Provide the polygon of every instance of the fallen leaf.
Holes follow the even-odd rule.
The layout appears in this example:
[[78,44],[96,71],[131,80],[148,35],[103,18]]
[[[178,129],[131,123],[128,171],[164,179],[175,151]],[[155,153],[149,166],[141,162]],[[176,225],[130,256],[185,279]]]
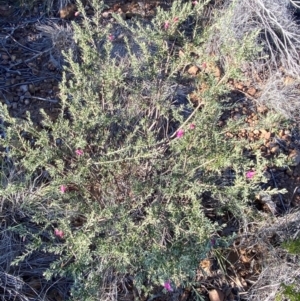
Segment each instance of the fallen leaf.
[[209,291],[209,297],[210,301],[224,301],[224,296],[223,292],[217,289],[212,289],[214,290]]
[[196,75],[199,70],[199,68],[195,66],[191,66],[187,71],[190,75]]
[[181,58],[185,56],[185,53],[181,50],[180,49],[178,54],[180,58]]
[[208,275],[206,276],[210,276],[211,274],[211,266],[212,264],[210,260],[209,259],[205,259],[201,261],[200,264],[201,269]]
[[59,11],[60,18],[65,19],[70,19],[74,18],[75,14],[75,13],[77,10],[77,8],[75,4],[68,4]]

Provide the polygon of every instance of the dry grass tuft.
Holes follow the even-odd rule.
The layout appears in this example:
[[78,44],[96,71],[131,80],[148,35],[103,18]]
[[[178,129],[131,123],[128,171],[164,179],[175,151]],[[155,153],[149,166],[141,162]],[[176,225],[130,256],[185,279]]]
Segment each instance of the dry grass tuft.
[[[256,301],[274,301],[280,290],[282,284],[295,284],[298,288],[300,284],[300,262],[298,256],[289,254],[281,246],[282,242],[291,239],[295,239],[300,237],[300,226],[299,228],[300,218],[299,211],[295,211],[283,217],[280,217],[273,221],[269,220],[263,222],[263,223],[256,232],[250,239],[254,245],[259,245],[266,250],[261,261],[262,270],[256,282],[255,282],[247,293],[247,300]],[[248,245],[251,244],[248,240]]]

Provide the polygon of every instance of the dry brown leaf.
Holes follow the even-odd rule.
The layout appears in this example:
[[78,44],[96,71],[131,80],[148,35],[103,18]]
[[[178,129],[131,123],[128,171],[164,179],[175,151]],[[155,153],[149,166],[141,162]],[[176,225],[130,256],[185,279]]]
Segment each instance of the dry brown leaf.
[[191,66],[187,71],[190,75],[196,75],[198,73],[199,69],[199,68],[195,66]]
[[68,5],[62,8],[59,12],[60,18],[65,19],[71,19],[75,17],[75,13],[77,9],[76,5],[74,4],[68,4]]
[[185,53],[181,50],[180,49],[178,54],[180,58],[181,58],[185,56]]
[[223,292],[217,289],[212,289],[214,290],[209,291],[209,297],[210,301],[224,301],[224,296]]

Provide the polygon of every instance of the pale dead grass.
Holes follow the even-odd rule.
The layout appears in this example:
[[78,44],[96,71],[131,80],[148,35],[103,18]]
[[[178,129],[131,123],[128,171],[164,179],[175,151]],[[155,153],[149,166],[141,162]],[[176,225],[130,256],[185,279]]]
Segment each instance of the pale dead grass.
[[248,233],[247,240],[247,245],[259,245],[264,251],[261,260],[261,272],[256,282],[252,286],[247,293],[247,300],[256,301],[274,301],[280,290],[282,284],[295,284],[298,288],[300,284],[300,263],[299,256],[290,254],[281,247],[282,242],[292,239],[292,240],[300,237],[300,214],[299,210],[290,213],[282,217],[274,218],[266,218],[261,222],[253,233]]

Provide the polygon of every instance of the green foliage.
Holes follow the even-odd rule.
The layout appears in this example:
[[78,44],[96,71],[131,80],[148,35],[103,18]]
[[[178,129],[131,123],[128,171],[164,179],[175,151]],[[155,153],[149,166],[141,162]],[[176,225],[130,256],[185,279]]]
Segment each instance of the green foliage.
[[[2,106],[7,127],[2,156],[11,160],[19,177],[11,179],[1,191],[2,198],[10,200],[12,195],[19,191],[27,191],[19,208],[40,227],[39,233],[32,233],[30,229],[14,229],[23,236],[25,231],[31,242],[18,261],[24,260],[29,253],[36,249],[61,255],[44,274],[48,278],[58,275],[72,276],[74,280],[73,300],[100,300],[107,290],[106,283],[114,277],[121,280],[124,275],[132,275],[137,288],[147,291],[169,279],[178,286],[192,283],[199,263],[211,248],[210,239],[221,227],[206,216],[203,209],[208,197],[218,202],[218,215],[228,210],[239,218],[248,218],[246,204],[262,191],[261,184],[264,180],[264,172],[270,163],[257,152],[257,143],[238,138],[226,138],[225,132],[237,133],[242,123],[231,120],[225,127],[220,127],[218,121],[226,107],[220,100],[228,89],[224,81],[217,83],[213,75],[202,72],[195,81],[205,82],[209,87],[205,92],[197,92],[204,105],[195,106],[187,99],[177,103],[179,84],[186,79],[185,67],[192,62],[200,66],[206,56],[201,47],[194,43],[199,59],[192,58],[186,45],[194,42],[183,34],[184,22],[189,18],[195,21],[194,35],[205,34],[197,21],[201,13],[201,4],[194,10],[191,4],[181,4],[175,0],[171,12],[160,11],[150,25],[144,26],[137,22],[134,26],[121,20],[119,25],[130,34],[124,41],[127,46],[127,55],[120,57],[114,55],[115,42],[108,39],[112,29],[101,25],[101,15],[98,10],[91,20],[85,17],[81,27],[74,23],[74,36],[80,50],[81,58],[79,62],[73,60],[72,53],[65,54],[68,62],[61,85],[61,110],[54,122],[43,112],[43,123],[39,126],[34,125],[29,119],[22,121],[10,118],[6,108]],[[242,49],[234,64],[224,70],[224,79],[239,73],[239,65],[246,59],[245,55],[248,44],[243,40],[235,42],[235,49]],[[184,59],[176,54],[176,37],[186,52]],[[255,179],[248,180],[244,174],[251,168],[256,170]],[[179,20],[168,29],[164,29],[164,22],[171,22],[176,16]],[[274,158],[274,164],[285,165],[285,158]],[[63,231],[63,237],[55,237],[54,228]],[[180,129],[185,131],[182,137],[175,136]],[[230,170],[230,175],[226,180],[223,174]],[[48,239],[41,239],[44,232],[48,233]],[[246,148],[253,156],[244,155]],[[277,190],[264,191],[273,195]],[[138,45],[137,52],[132,45]],[[170,50],[170,38],[173,45]]]
[[287,250],[289,253],[294,254],[300,254],[300,239],[297,239],[293,240],[289,240],[285,242],[282,243],[283,248]]
[[283,297],[287,298],[291,301],[299,301],[300,299],[300,292],[297,291],[295,287],[295,285],[288,285],[282,284],[283,291],[278,295],[276,297],[276,301],[282,300],[280,299]]

